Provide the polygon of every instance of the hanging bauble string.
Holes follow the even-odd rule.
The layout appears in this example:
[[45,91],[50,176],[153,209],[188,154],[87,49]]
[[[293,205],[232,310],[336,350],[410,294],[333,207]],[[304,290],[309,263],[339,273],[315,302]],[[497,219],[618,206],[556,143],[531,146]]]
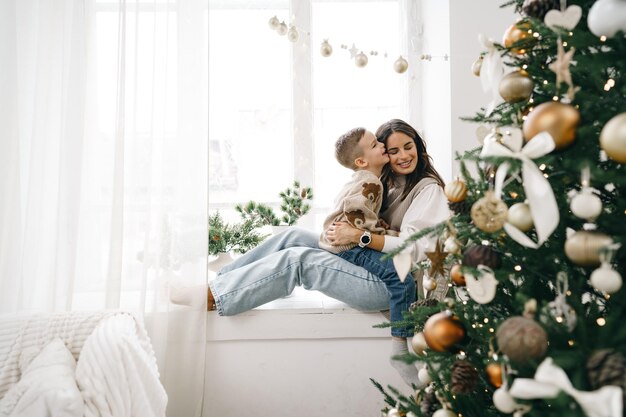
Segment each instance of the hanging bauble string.
[[539,20],[543,21],[545,15],[549,10],[556,9],[560,9],[560,0],[525,0],[521,8],[521,12],[526,16],[535,18]]
[[584,186],[582,190],[574,195],[570,202],[570,207],[574,215],[579,218],[587,220],[588,222],[592,222],[602,213],[602,203],[599,197],[595,194],[591,188]]
[[475,76],[480,77],[481,67],[482,69],[483,58],[484,60],[483,56],[481,56],[475,61],[474,61],[471,68],[472,72]]
[[543,103],[529,113],[523,124],[523,133],[526,141],[532,140],[539,133],[546,131],[551,135],[555,143],[556,149],[562,149],[567,147],[574,141],[576,134],[576,128],[580,120],[580,113],[572,105],[552,101]]
[[408,62],[401,55],[394,63],[393,67],[396,72],[399,73],[404,73],[408,68]]
[[545,355],[548,345],[548,339],[547,334],[543,328],[535,320],[520,316],[514,316],[506,320],[500,324],[496,332],[496,338],[500,351],[509,357],[512,362],[521,363],[525,363],[532,359],[540,359]]
[[515,103],[528,100],[533,92],[534,84],[533,80],[528,75],[526,71],[520,70],[522,71],[513,71],[502,78],[499,84],[499,93],[506,102],[511,103]]
[[617,162],[622,164],[626,163],[626,113],[621,113],[609,120],[603,128],[600,135],[600,145],[606,153],[608,157]]
[[458,351],[458,344],[462,342],[465,338],[466,334],[461,320],[450,311],[446,310],[429,317],[425,324],[423,333],[427,344],[432,349],[439,352],[454,352]]
[[499,231],[507,221],[508,207],[503,201],[496,197],[492,191],[487,191],[485,196],[475,202],[471,209],[471,217],[474,224],[481,230],[485,232],[492,233]]
[[286,35],[288,31],[288,29],[287,25],[283,22],[281,22],[276,29],[277,33],[282,36]]
[[525,41],[529,42],[534,41],[532,34],[532,29],[530,34],[529,31],[531,27],[529,23],[522,21],[518,21],[507,29],[504,34],[502,43],[505,47],[510,48],[511,52],[515,54],[522,55],[527,52],[527,46],[523,47],[517,47],[511,48],[512,46],[518,42]]
[[274,16],[270,18],[268,22],[269,27],[273,30],[277,30],[280,24],[280,22],[276,16]]
[[589,10],[587,23],[589,28],[592,33],[599,37],[603,36],[612,37],[619,31],[626,32],[626,3],[622,0],[597,0]]
[[534,225],[529,205],[525,203],[516,203],[508,209],[507,221],[511,224],[516,227],[523,232],[529,231]]
[[299,38],[299,34],[296,27],[293,25],[291,25],[287,33],[287,39],[291,42],[297,42],[298,38]]
[[457,178],[450,182],[445,185],[444,192],[450,202],[456,203],[465,200],[467,193],[467,187],[465,181]]
[[366,66],[368,62],[368,57],[362,51],[355,56],[355,64],[357,67],[361,67],[361,68]]
[[328,57],[332,55],[333,49],[331,45],[329,44],[328,40],[324,40],[321,45],[320,50],[321,55],[324,57]]
[[580,266],[584,266],[588,267],[600,265],[600,249],[607,247],[613,243],[613,240],[607,235],[603,233],[595,231],[582,230],[578,231],[567,237],[565,244],[565,254],[571,261]]

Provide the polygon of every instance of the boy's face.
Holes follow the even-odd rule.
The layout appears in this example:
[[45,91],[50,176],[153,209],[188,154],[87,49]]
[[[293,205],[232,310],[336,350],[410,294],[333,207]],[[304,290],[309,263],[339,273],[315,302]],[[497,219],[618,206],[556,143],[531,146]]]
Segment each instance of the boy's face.
[[375,136],[372,132],[366,131],[359,141],[358,145],[361,149],[362,155],[360,158],[367,162],[372,168],[381,168],[390,161],[383,143],[377,141]]

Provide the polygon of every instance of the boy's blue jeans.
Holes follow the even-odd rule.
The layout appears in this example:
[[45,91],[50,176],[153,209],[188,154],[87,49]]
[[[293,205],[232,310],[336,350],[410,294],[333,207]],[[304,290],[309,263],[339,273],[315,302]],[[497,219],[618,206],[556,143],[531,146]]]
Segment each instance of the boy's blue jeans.
[[[401,282],[393,264],[392,258],[381,260],[383,253],[377,251],[369,248],[358,247],[339,253],[338,256],[358,266],[362,267],[378,277],[385,285],[389,293],[389,304],[391,323],[403,320],[403,312],[408,311],[410,305],[416,301],[416,285],[412,275],[409,273],[404,282]],[[412,327],[394,327],[390,328],[392,336],[403,337],[411,337],[414,332]]]

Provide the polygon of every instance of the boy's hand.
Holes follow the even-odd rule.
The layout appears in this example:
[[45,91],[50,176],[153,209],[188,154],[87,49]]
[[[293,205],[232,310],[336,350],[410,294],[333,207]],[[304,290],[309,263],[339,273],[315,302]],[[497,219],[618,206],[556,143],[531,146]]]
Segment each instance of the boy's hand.
[[358,243],[359,239],[363,232],[359,229],[355,228],[346,222],[334,222],[329,228],[326,234],[328,241],[334,246],[345,245],[353,243]]
[[380,218],[379,218],[377,223],[376,226],[376,227],[380,227],[385,229],[386,230],[390,228],[390,226],[384,219]]

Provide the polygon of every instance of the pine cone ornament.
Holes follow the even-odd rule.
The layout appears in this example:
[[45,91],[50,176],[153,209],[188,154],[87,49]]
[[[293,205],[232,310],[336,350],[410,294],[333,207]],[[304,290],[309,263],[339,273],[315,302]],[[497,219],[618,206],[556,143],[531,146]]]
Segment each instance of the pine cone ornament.
[[431,392],[426,393],[422,399],[420,403],[420,410],[422,414],[426,417],[431,417],[437,410],[441,408],[441,405],[438,400],[434,391],[429,391]]
[[623,391],[624,400],[626,400],[626,360],[622,354],[611,349],[601,349],[593,352],[589,358],[586,365],[591,385],[594,390],[608,385],[612,385],[621,387]]
[[460,393],[467,394],[473,391],[479,379],[479,375],[476,369],[469,363],[463,360],[458,360],[452,365],[451,382],[451,389],[453,393],[460,394]]
[[521,8],[521,12],[526,16],[535,18],[543,21],[546,14],[549,10],[556,9],[560,9],[560,0],[525,0]]
[[464,201],[456,202],[448,202],[449,209],[455,213],[456,214],[465,215],[469,215],[469,214],[471,210],[471,205],[466,201],[468,200],[462,200]]
[[411,305],[408,310],[413,311],[421,307],[432,307],[437,305],[438,301],[435,299],[430,298],[432,299],[421,299],[411,304]]

